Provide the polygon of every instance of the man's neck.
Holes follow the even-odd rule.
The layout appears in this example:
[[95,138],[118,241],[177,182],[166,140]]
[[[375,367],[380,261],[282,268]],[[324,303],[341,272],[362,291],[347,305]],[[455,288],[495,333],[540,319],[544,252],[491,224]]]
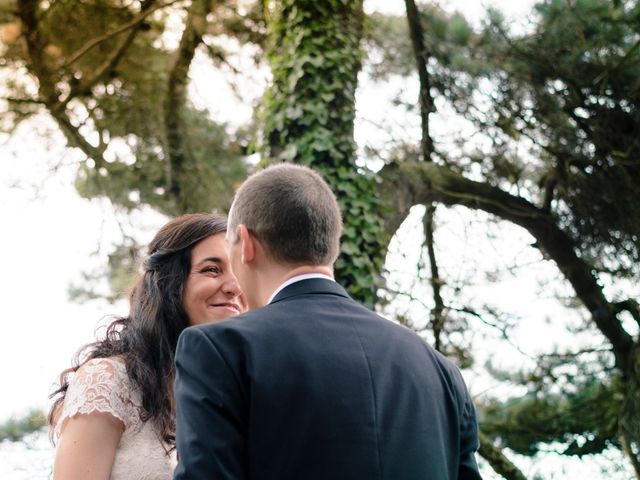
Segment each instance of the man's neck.
[[333,278],[333,269],[329,266],[316,266],[304,265],[292,267],[290,266],[282,266],[278,265],[262,271],[260,275],[261,279],[259,283],[260,287],[259,298],[259,305],[251,306],[252,309],[266,305],[268,301],[276,290],[285,282],[299,275],[312,274],[321,274]]

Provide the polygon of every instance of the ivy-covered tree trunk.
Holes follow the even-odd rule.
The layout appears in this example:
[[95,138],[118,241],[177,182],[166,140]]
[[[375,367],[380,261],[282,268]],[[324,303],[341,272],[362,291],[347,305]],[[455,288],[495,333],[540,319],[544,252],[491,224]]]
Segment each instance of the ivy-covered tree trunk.
[[380,276],[389,235],[385,234],[378,210],[379,204],[372,176],[361,173],[355,162],[355,144],[353,136],[357,79],[361,66],[360,44],[363,28],[362,0],[329,0],[320,2],[312,0],[282,0],[274,3],[270,21],[272,36],[269,57],[273,75],[272,86],[265,96],[263,113],[263,149],[268,162],[287,161],[311,166],[320,172],[333,188],[343,211],[344,228],[341,255],[336,265],[336,276],[352,295],[370,307],[375,306]]

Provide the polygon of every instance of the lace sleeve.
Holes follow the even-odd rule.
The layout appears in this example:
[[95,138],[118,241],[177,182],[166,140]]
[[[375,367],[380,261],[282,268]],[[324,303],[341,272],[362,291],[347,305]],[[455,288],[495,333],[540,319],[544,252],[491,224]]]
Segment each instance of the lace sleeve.
[[137,426],[140,421],[135,395],[130,386],[124,363],[120,359],[108,358],[99,358],[88,361],[79,368],[70,382],[65,398],[63,408],[55,428],[55,436],[59,437],[62,426],[67,419],[79,414],[90,414],[96,412],[107,413],[123,422],[125,429]]

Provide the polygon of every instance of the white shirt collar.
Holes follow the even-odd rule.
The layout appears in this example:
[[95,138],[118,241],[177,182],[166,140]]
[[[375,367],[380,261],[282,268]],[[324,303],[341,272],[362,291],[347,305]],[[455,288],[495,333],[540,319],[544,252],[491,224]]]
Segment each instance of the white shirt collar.
[[319,273],[311,273],[307,274],[303,274],[295,276],[287,280],[276,289],[268,300],[267,304],[270,304],[278,293],[286,287],[294,283],[304,280],[314,278],[321,278],[326,279],[331,281],[335,281],[333,278],[327,275]]

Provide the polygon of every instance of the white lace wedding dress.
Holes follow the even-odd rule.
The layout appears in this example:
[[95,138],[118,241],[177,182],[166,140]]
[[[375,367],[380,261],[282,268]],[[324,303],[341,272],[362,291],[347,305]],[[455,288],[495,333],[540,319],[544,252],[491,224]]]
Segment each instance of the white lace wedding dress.
[[124,431],[117,449],[110,480],[171,480],[176,464],[175,450],[167,455],[159,437],[149,422],[142,422],[139,415],[141,404],[140,392],[137,388],[133,388],[126,373],[126,368],[122,359],[112,357],[91,360],[82,365],[75,374],[67,391],[62,412],[56,426],[55,435],[59,436],[61,428],[65,420],[75,415],[96,412],[109,413],[124,423]]

